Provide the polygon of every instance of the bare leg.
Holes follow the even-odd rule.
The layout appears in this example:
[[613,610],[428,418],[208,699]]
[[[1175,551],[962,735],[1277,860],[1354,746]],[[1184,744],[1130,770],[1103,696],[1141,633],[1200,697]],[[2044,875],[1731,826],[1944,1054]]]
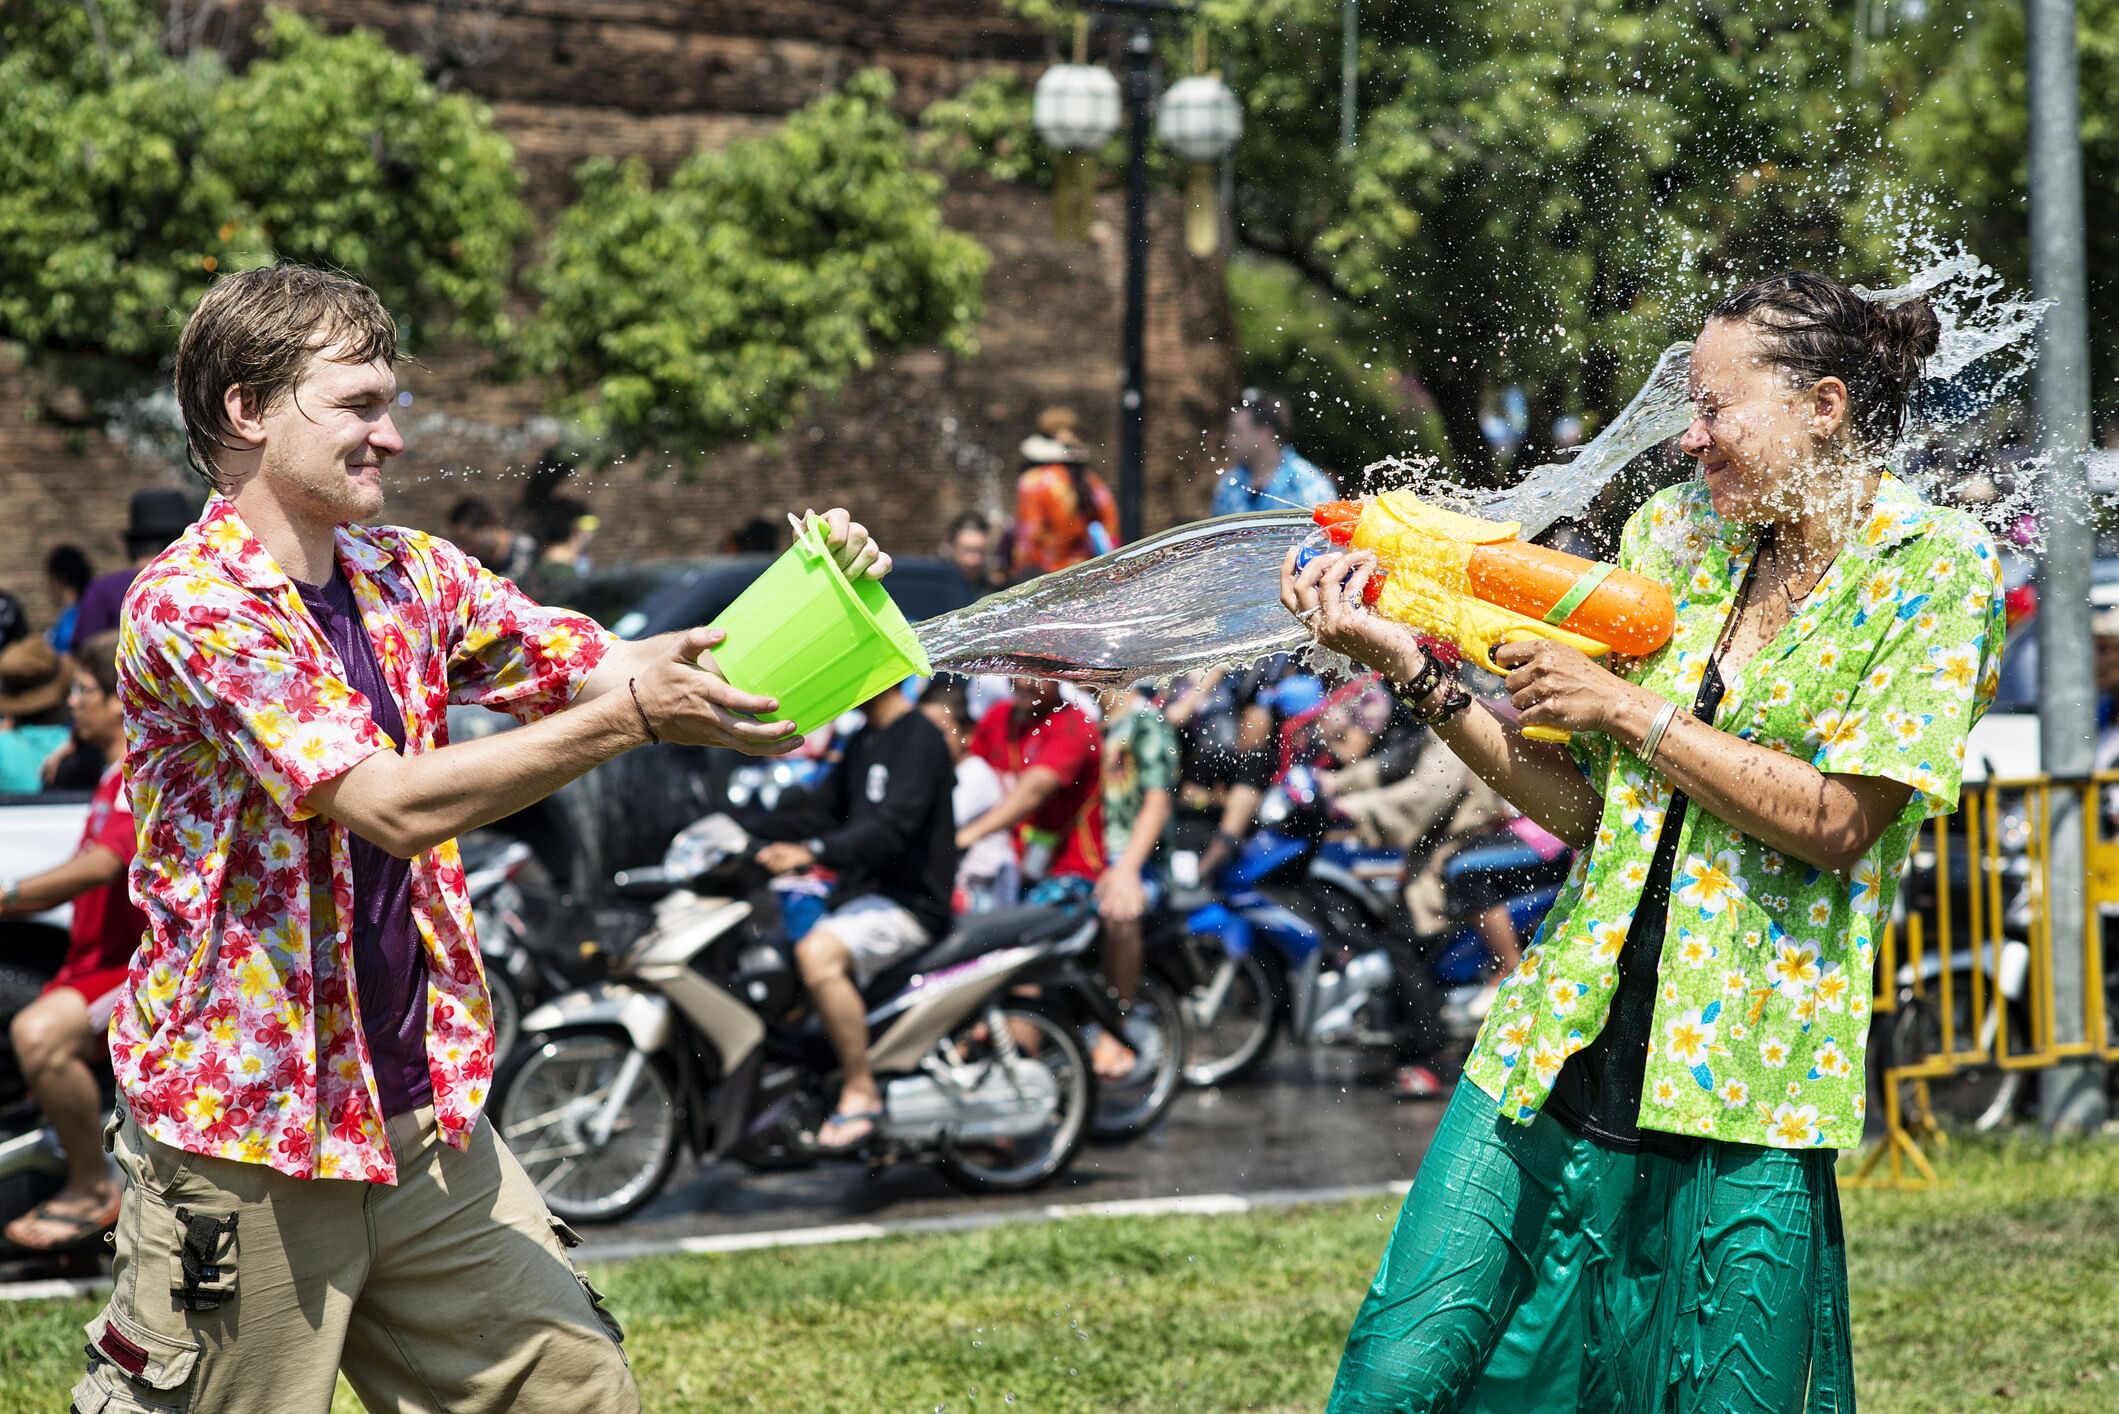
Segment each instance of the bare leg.
[[819,1142],[829,1148],[856,1141],[874,1128],[872,1119],[845,1126],[838,1118],[880,1110],[882,1098],[866,1056],[868,1041],[864,1003],[850,975],[851,960],[846,946],[826,925],[819,924],[796,945],[796,961],[815,1010],[840,1063],[844,1079],[833,1121],[819,1134]]
[[1513,973],[1521,963],[1522,955],[1518,935],[1508,908],[1504,903],[1488,908],[1479,917],[1476,924],[1479,935],[1494,957],[1498,966],[1498,975],[1505,977]]
[[[54,1213],[94,1220],[108,1212],[118,1193],[118,1183],[105,1158],[101,1138],[103,1116],[95,1074],[87,1061],[104,1042],[92,1027],[84,998],[67,987],[45,994],[15,1015],[9,1032],[28,1087],[64,1149],[67,1163],[66,1183],[47,1205]],[[83,1235],[75,1226],[25,1216],[9,1226],[7,1236],[22,1246],[44,1247],[62,1244]]]
[[[1122,1003],[1129,1004],[1137,997],[1144,949],[1140,919],[1116,920],[1105,918],[1102,929],[1101,966],[1105,980]],[[1091,1059],[1093,1067],[1100,1079],[1119,1081],[1129,1077],[1137,1063],[1137,1058],[1123,1037],[1101,1032],[1094,1046]]]

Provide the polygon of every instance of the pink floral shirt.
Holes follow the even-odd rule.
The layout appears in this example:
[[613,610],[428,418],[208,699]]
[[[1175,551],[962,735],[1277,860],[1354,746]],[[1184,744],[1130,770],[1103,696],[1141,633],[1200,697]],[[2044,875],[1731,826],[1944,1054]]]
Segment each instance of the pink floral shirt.
[[[150,925],[111,1023],[112,1058],[127,1106],[145,1132],[184,1151],[267,1165],[295,1177],[396,1181],[352,981],[353,870],[347,829],[305,808],[307,792],[392,744],[379,729],[289,580],[227,499],[214,498],[199,523],[139,574],[125,600],[118,671],[129,747],[127,766],[139,841],[130,886]],[[527,720],[569,704],[607,648],[604,632],[582,616],[541,607],[447,542],[409,529],[342,527],[336,548],[408,733],[407,756],[445,746],[448,704],[486,705]],[[461,1149],[479,1120],[494,1068],[490,1007],[458,850],[452,840],[412,861],[411,906],[427,960],[427,1050],[439,1134]]]

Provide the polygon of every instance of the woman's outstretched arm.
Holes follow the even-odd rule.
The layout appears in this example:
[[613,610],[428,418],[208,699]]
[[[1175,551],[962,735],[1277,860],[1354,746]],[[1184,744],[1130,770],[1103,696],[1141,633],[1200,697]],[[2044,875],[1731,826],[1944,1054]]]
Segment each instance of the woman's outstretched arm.
[[[1435,729],[1438,737],[1472,770],[1519,810],[1574,848],[1586,848],[1593,840],[1602,811],[1602,798],[1565,747],[1531,741],[1481,703],[1475,703]],[[1357,659],[1394,682],[1409,682],[1422,668],[1426,656],[1412,630],[1367,609],[1361,602],[1362,590],[1376,563],[1367,552],[1322,556],[1299,570],[1292,550],[1283,568],[1282,602],[1307,625],[1321,646]]]

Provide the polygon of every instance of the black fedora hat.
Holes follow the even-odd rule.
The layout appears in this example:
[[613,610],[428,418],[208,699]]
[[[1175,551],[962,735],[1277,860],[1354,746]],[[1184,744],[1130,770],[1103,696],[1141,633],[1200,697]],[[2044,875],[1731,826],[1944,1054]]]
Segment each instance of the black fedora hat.
[[129,551],[135,556],[164,549],[183,533],[197,516],[198,504],[189,492],[178,487],[149,487],[136,491],[131,497],[125,539]]

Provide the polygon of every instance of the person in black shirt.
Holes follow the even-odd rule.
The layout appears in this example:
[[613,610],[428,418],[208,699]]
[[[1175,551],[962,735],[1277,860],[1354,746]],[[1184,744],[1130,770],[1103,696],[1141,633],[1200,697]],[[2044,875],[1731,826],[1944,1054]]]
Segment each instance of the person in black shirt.
[[753,835],[771,841],[757,855],[761,865],[775,875],[822,866],[838,875],[830,912],[795,944],[795,960],[845,1076],[835,1113],[817,1135],[820,1149],[843,1152],[857,1147],[874,1133],[883,1100],[867,1061],[867,1029],[861,987],[878,972],[946,932],[951,918],[950,900],[958,859],[952,803],[955,764],[943,732],[896,686],[865,704],[866,725],[848,741],[843,759],[812,799],[777,810],[753,826]]

